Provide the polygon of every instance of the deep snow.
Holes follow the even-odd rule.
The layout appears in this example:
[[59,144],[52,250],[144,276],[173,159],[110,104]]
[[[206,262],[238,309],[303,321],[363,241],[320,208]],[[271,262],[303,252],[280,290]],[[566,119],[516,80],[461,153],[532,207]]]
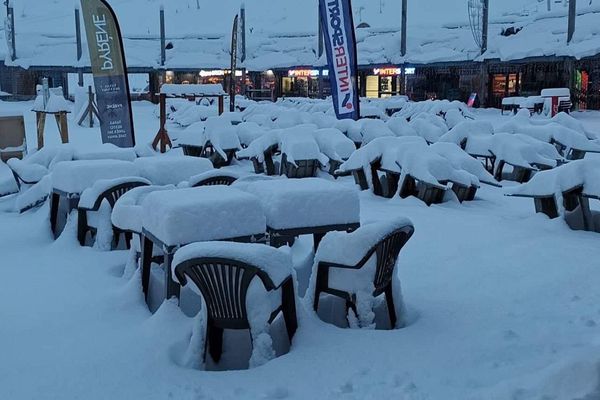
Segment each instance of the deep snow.
[[[21,216],[10,212],[13,199],[0,200],[0,330],[0,399],[9,399],[279,399],[493,399],[600,399],[600,235],[570,230],[562,219],[551,220],[534,213],[532,200],[503,197],[503,190],[483,185],[474,203],[451,203],[429,207],[414,198],[385,200],[364,192],[360,196],[362,222],[387,220],[390,216],[410,218],[417,231],[400,256],[399,272],[410,325],[395,331],[339,329],[300,310],[300,326],[290,353],[252,370],[221,372],[200,371],[187,367],[188,347],[195,319],[185,316],[174,304],[167,302],[152,316],[144,303],[138,274],[130,280],[121,277],[129,253],[121,251],[103,252],[77,245],[72,225],[56,242],[50,238],[47,206]],[[140,141],[149,141],[159,127],[150,104],[135,103],[134,112]],[[88,148],[100,142],[98,130],[72,127],[71,139],[76,147]],[[25,111],[29,145],[35,144],[34,118],[29,103],[0,103],[0,109]],[[499,126],[509,120],[497,110],[482,110],[476,116]],[[591,130],[600,127],[600,113],[575,113]],[[45,141],[51,145],[60,141],[57,133]],[[352,181],[344,178],[339,185],[352,185]]]

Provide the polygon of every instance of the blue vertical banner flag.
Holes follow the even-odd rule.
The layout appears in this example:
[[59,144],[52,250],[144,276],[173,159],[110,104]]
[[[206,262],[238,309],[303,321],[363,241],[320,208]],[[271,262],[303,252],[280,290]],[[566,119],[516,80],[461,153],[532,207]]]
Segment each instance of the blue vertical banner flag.
[[116,15],[108,3],[104,0],[81,0],[84,22],[96,92],[102,138],[103,143],[111,143],[120,147],[135,147],[135,139],[126,64],[121,33]]
[[360,115],[357,50],[351,0],[319,0],[320,13],[327,56],[334,110],[338,119],[351,119],[358,120]]

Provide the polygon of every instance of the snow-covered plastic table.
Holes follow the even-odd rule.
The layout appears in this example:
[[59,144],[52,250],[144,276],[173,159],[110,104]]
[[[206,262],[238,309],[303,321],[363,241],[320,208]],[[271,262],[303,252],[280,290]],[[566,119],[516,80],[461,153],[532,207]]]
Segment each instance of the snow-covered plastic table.
[[162,249],[164,256],[166,293],[168,298],[179,295],[179,286],[171,279],[170,271],[173,254],[181,246],[196,242],[221,241],[256,242],[264,238],[266,230],[266,218],[261,204],[258,198],[248,193],[225,186],[206,186],[202,187],[149,193],[142,204],[142,281],[144,293],[147,299],[150,277],[150,271],[152,259],[152,250],[155,244]]
[[300,180],[278,179],[249,182],[235,182],[234,187],[252,194],[258,198],[266,215],[267,229],[269,233],[271,245],[278,246],[294,242],[295,236],[313,234],[315,249],[325,234],[332,231],[352,231],[360,227],[360,203],[358,193],[356,189],[318,178],[308,178]]
[[149,180],[155,185],[167,185],[171,184],[176,185],[193,177],[213,169],[212,163],[207,159],[188,156],[160,156],[141,158],[136,159],[134,163],[138,169],[141,176]]
[[80,196],[83,191],[99,180],[119,178],[133,176],[138,176],[138,170],[132,162],[116,160],[80,160],[76,161],[70,161],[60,162],[55,165],[51,176],[52,182],[52,193],[50,201],[50,222],[52,231],[55,235],[61,199],[68,201],[68,206],[65,213],[67,214],[78,206]]

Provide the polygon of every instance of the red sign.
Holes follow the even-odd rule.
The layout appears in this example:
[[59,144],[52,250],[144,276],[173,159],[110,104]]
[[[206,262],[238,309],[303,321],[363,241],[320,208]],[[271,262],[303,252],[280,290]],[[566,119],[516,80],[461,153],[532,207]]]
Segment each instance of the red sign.
[[557,115],[559,111],[559,97],[557,96],[553,96],[552,99],[552,107],[551,116],[553,117]]

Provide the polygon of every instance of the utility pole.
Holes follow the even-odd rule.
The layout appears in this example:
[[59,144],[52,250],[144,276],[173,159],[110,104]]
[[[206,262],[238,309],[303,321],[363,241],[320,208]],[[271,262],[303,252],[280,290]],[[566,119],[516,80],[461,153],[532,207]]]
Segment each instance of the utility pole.
[[162,67],[164,67],[166,62],[166,39],[165,20],[165,16],[164,5],[161,4],[160,9],[160,44],[161,48],[160,65]]
[[318,39],[317,37],[318,43],[318,56],[320,59],[323,54],[324,48],[324,40],[322,22],[321,9],[319,6],[318,11]]
[[550,13],[551,9],[552,5],[551,7],[552,0],[547,0],[547,11],[549,11]]
[[[407,4],[408,0],[402,0],[401,25],[401,55],[403,58],[406,56],[407,46]],[[405,62],[403,59],[403,64],[401,68],[401,83],[400,94],[406,94],[406,83],[405,66]]]
[[[80,10],[79,3],[75,3],[75,11],[74,9],[75,17],[76,40],[77,56],[77,62],[79,63],[82,57],[82,42],[81,31],[80,14]],[[80,65],[78,65],[78,86],[82,88],[84,83],[83,80],[83,72]]]
[[10,30],[4,34],[8,35],[8,39],[10,43],[9,51],[11,52],[10,57],[11,55],[11,61],[15,61],[17,57],[16,56],[15,30],[15,23],[14,10],[12,0],[6,0],[7,14],[7,19]]
[[489,0],[483,0],[482,26],[482,43],[481,54],[483,54],[487,51],[488,47],[488,39],[489,17]]
[[[246,93],[246,86],[247,72],[244,63],[246,59],[246,16],[245,3],[242,1],[240,8],[240,36],[241,42],[240,61],[242,64],[242,76],[241,91],[244,96]],[[233,74],[233,79],[236,79],[234,75]]]
[[567,44],[569,44],[572,40],[575,30],[576,19],[576,15],[577,9],[576,0],[569,0],[569,6],[568,27],[568,31]]

